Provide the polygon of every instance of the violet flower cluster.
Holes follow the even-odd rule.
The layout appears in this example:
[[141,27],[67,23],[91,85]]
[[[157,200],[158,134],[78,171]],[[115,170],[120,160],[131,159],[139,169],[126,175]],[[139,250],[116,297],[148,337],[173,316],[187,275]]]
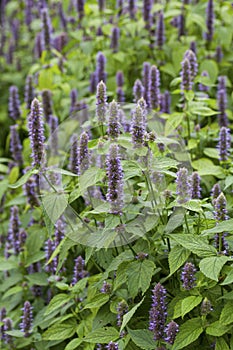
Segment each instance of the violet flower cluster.
[[107,101],[106,86],[104,82],[102,81],[100,81],[97,86],[96,99],[96,114],[98,121],[100,124],[104,124],[106,119],[107,107]]
[[14,125],[10,127],[10,150],[13,158],[16,164],[21,167],[23,164],[22,151],[22,147],[18,132],[17,127],[18,126]]
[[26,108],[29,109],[31,108],[31,104],[33,100],[35,97],[35,90],[33,84],[33,77],[30,75],[28,75],[26,79],[25,87],[24,100],[26,104]]
[[139,99],[141,99],[144,95],[144,88],[142,83],[140,79],[137,79],[134,84],[133,89],[134,102],[136,102],[137,103]]
[[165,324],[167,315],[166,294],[166,289],[159,283],[157,283],[152,292],[152,303],[151,308],[149,312],[149,330],[151,330],[152,331],[154,336],[154,340],[161,340],[164,338]]
[[161,50],[165,41],[165,37],[164,20],[164,16],[162,11],[160,11],[158,17],[157,21],[156,36],[156,43],[159,49]]
[[230,129],[229,129],[225,127],[221,127],[219,134],[219,140],[218,144],[219,156],[220,161],[227,161],[230,153],[231,141]]
[[47,9],[46,7],[41,10],[42,26],[42,35],[43,41],[42,46],[43,44],[43,49],[50,51],[52,47],[52,29],[51,20],[49,15],[48,8]]
[[100,83],[101,81],[105,83],[106,83],[107,73],[106,75],[105,68],[106,62],[106,58],[102,52],[98,52],[96,60],[96,83]]
[[116,140],[118,137],[120,133],[120,127],[119,120],[118,107],[117,103],[113,100],[109,105],[109,116],[107,133],[111,139]]
[[194,288],[195,286],[195,282],[196,280],[195,275],[196,269],[193,263],[189,262],[187,262],[184,266],[182,270],[181,276],[181,280],[183,283],[182,285],[185,290],[190,290]]
[[177,203],[181,204],[185,203],[191,199],[191,188],[188,175],[188,171],[186,168],[182,168],[177,172],[176,187],[176,193],[178,197]]
[[218,80],[217,99],[218,107],[219,111],[218,118],[218,122],[220,127],[227,127],[228,125],[228,120],[226,112],[227,104],[227,96],[225,78],[224,76],[220,76]]
[[159,109],[160,105],[160,75],[159,71],[157,67],[153,65],[150,70],[150,100],[151,108],[156,110]]
[[9,100],[8,109],[10,118],[11,118],[14,120],[18,120],[21,116],[20,102],[19,98],[18,89],[16,86],[11,86],[9,90]]
[[194,172],[191,177],[191,195],[192,199],[200,199],[201,197],[201,187],[200,185],[201,179],[198,173],[199,172]]
[[31,335],[33,318],[32,309],[32,307],[29,301],[26,301],[22,310],[23,312],[22,321],[20,324],[20,328],[24,335],[24,337],[28,337]]
[[206,23],[207,31],[205,34],[205,38],[207,42],[211,42],[213,38],[214,30],[214,1],[212,0],[208,0],[207,6],[206,9]]
[[144,98],[149,109],[150,107],[150,85],[151,81],[150,76],[150,63],[146,62],[144,62],[143,67],[143,75],[142,73],[143,78],[144,94]]
[[84,259],[80,256],[79,256],[75,259],[74,263],[74,267],[72,283],[74,285],[80,280],[87,276],[87,271],[85,271],[84,266],[85,268],[85,263]]
[[121,327],[120,326],[122,325],[123,319],[124,313],[125,315],[128,311],[128,307],[126,303],[124,302],[126,301],[122,301],[118,303],[117,308],[117,326]]
[[78,175],[82,175],[89,167],[90,161],[89,157],[88,144],[89,138],[88,133],[84,131],[80,136],[80,139],[78,149],[78,171]]

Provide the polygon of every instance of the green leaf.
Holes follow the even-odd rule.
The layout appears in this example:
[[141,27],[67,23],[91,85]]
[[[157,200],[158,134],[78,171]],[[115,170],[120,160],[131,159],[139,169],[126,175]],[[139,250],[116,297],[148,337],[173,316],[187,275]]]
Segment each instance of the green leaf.
[[10,261],[8,258],[7,260],[4,258],[0,258],[0,271],[5,271],[14,269],[18,267],[18,263],[15,261]]
[[45,70],[40,70],[38,80],[38,85],[39,90],[48,89],[53,89],[53,75],[51,69],[43,69]]
[[36,169],[32,169],[29,171],[20,178],[17,182],[13,184],[9,184],[8,188],[9,187],[15,189],[19,187],[20,187],[26,183],[31,176],[38,173],[38,170]]
[[221,313],[220,318],[220,323],[225,326],[226,326],[233,322],[233,303],[232,301],[228,301],[225,305]]
[[56,310],[63,307],[61,306],[64,306],[64,304],[70,301],[71,297],[72,296],[62,293],[54,296],[47,307],[44,315],[47,315]]
[[22,331],[18,330],[13,330],[5,332],[7,334],[13,337],[19,338],[23,338],[24,337],[24,333]]
[[8,180],[6,179],[2,180],[4,181],[0,181],[0,199],[1,201],[2,197],[6,191],[8,187]]
[[221,270],[224,265],[229,259],[228,257],[224,256],[217,256],[215,257],[210,257],[202,259],[199,264],[199,267],[202,273],[207,277],[213,280],[218,281],[218,277]]
[[202,297],[200,296],[190,296],[183,299],[181,305],[181,312],[182,318],[183,318],[185,314],[186,314],[196,307],[196,306],[200,304],[202,300]]
[[68,195],[64,193],[52,193],[42,197],[42,204],[50,220],[55,224],[56,222],[64,212],[66,208],[68,205]]
[[207,243],[206,240],[199,236],[194,235],[190,234],[169,234],[168,236],[173,240],[174,240],[179,244],[193,253],[201,257],[204,257],[216,255],[217,253],[216,249],[212,246]]
[[219,223],[213,228],[206,230],[205,229],[202,233],[203,235],[212,234],[220,233],[225,232],[232,232],[233,230],[233,219],[230,219]]
[[149,350],[154,350],[156,347],[156,343],[153,339],[153,333],[150,331],[146,329],[134,330],[132,330],[128,328],[128,331],[130,335],[132,340],[140,349]]
[[229,273],[228,273],[226,278],[225,279],[221,284],[222,285],[227,285],[232,283],[233,281],[233,267]]
[[48,278],[47,274],[42,272],[43,273],[35,273],[27,275],[26,278],[29,282],[30,283],[33,285],[43,286],[47,286],[48,284]]
[[219,159],[219,151],[215,148],[204,148],[204,154],[209,157],[211,158],[218,159]]
[[216,80],[219,73],[218,67],[217,63],[213,60],[206,59],[208,60],[203,60],[200,65],[200,69],[199,70],[200,72],[207,71],[212,82],[215,83]]
[[121,332],[128,323],[135,313],[136,311],[140,306],[143,302],[145,298],[144,296],[143,299],[137,304],[128,312],[123,316],[123,320],[120,331]]
[[72,319],[66,320],[66,323],[56,323],[54,324],[50,327],[48,329],[43,335],[43,339],[46,340],[64,340],[72,337],[74,334],[76,330],[77,326],[77,324],[74,318]]
[[215,350],[229,350],[229,346],[228,345],[224,339],[225,338],[220,337],[222,338],[217,338],[215,348]]
[[129,161],[123,160],[122,163],[122,165],[124,173],[124,180],[127,180],[134,177],[142,176],[142,170],[139,164],[135,161]]
[[73,350],[78,349],[78,347],[82,342],[84,340],[80,339],[76,338],[78,339],[74,339],[72,340],[66,345],[65,350]]
[[23,287],[21,286],[15,286],[11,288],[3,295],[2,300],[6,299],[8,297],[21,292],[23,291]]
[[72,287],[71,292],[74,293],[78,293],[84,290],[86,287],[88,281],[88,277],[86,277],[80,280]]
[[232,326],[226,326],[222,324],[221,324],[219,320],[218,320],[210,324],[206,329],[206,333],[215,337],[219,337],[223,335],[228,332],[231,327]]
[[103,180],[103,179],[105,175],[105,171],[99,168],[95,167],[90,167],[92,168],[87,169],[84,174],[80,176],[79,181],[80,191],[83,195],[84,194],[87,188],[94,185]]
[[143,294],[144,294],[149,287],[153,274],[155,267],[154,263],[152,261],[146,260],[142,260],[144,261],[135,261],[130,263],[128,269],[127,268],[128,280],[128,286],[130,295],[134,298],[138,294],[139,290],[141,290]]
[[19,174],[19,167],[13,167],[10,172],[9,177],[8,175],[9,184],[12,184],[16,182],[18,178]]
[[182,210],[178,210],[178,208],[170,217],[166,226],[165,231],[166,233],[170,233],[172,232],[178,227],[182,225],[184,219],[185,211],[180,208]]
[[180,329],[176,336],[174,344],[172,349],[174,350],[178,350],[182,349],[190,344],[199,338],[200,334],[204,331],[201,325],[201,318],[197,317],[199,318],[193,318],[187,321],[183,324],[180,327]]
[[97,343],[103,344],[108,343],[111,341],[114,341],[119,338],[119,334],[117,330],[113,327],[106,327],[98,329],[97,329],[89,333],[88,334],[83,340],[83,341],[96,344]]
[[175,245],[171,250],[168,256],[168,259],[170,271],[170,275],[171,275],[181,267],[187,260],[190,254],[190,250],[187,249],[181,246]]
[[99,308],[103,305],[107,303],[109,300],[109,295],[108,295],[101,293],[102,294],[95,295],[94,300],[86,304],[84,308],[85,309]]

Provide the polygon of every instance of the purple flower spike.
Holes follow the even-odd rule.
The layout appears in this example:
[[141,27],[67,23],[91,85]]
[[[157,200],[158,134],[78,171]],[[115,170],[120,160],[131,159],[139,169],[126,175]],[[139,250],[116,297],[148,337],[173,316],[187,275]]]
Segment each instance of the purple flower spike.
[[126,303],[124,302],[126,301],[122,301],[118,303],[117,308],[117,326],[120,327],[121,327],[123,321],[123,317],[128,311],[128,307]]
[[45,267],[45,271],[49,273],[50,274],[56,274],[57,263],[56,259],[53,259],[48,265],[48,262],[50,259],[55,249],[55,245],[53,241],[50,239],[48,239],[45,246],[46,260],[47,265]]
[[187,58],[189,60],[190,66],[191,79],[193,80],[196,76],[198,71],[198,66],[197,59],[195,53],[191,50],[187,50],[185,53],[184,58]]
[[21,167],[23,163],[22,152],[22,147],[21,143],[17,129],[17,125],[14,125],[10,127],[10,150],[13,158],[16,163]]
[[178,197],[177,203],[181,204],[185,203],[191,199],[191,191],[190,184],[188,178],[188,170],[185,168],[181,168],[177,173],[176,186],[177,184],[176,193]]
[[150,96],[151,108],[156,110],[159,109],[160,105],[160,75],[159,71],[156,66],[153,65],[150,70]]
[[33,18],[32,12],[33,6],[33,0],[26,0],[25,3],[25,23],[29,29],[30,30],[31,23]]
[[25,88],[25,96],[24,100],[26,104],[26,108],[29,109],[30,109],[31,105],[32,102],[35,97],[35,90],[33,86],[33,77],[30,75],[28,75],[26,79]]
[[19,252],[19,234],[21,223],[19,219],[19,210],[17,206],[13,206],[11,209],[11,212],[9,225],[8,236],[10,245],[13,247],[14,253],[15,254],[17,255]]
[[215,204],[215,200],[217,199],[221,192],[221,189],[219,184],[217,182],[213,187],[211,191],[212,202],[213,206]]
[[78,95],[77,89],[72,89],[70,93],[70,100],[71,104],[70,109],[70,113],[71,113],[75,112],[76,108],[76,106]]
[[226,116],[227,98],[225,78],[224,76],[220,76],[218,80],[218,84],[217,99],[219,112],[218,117],[218,122],[220,127],[227,127],[228,123],[227,114]]
[[128,0],[128,8],[129,14],[131,19],[135,19],[135,17],[137,10],[136,4],[136,0]]
[[110,213],[118,215],[121,215],[124,203],[123,198],[124,197],[123,192],[123,171],[119,155],[119,149],[117,145],[111,144],[107,158],[107,162],[106,163],[107,167],[108,189],[106,196],[107,200],[110,205]]
[[213,37],[214,29],[214,4],[213,0],[208,0],[206,11],[206,22],[207,32],[205,34],[205,38],[207,42],[211,42]]
[[196,269],[194,265],[192,263],[188,262],[184,265],[184,266],[182,270],[181,276],[181,280],[183,283],[182,285],[185,290],[190,290],[194,288],[196,279],[194,275],[196,271]]
[[120,87],[118,87],[116,91],[117,96],[117,100],[120,104],[121,103],[125,102],[125,95],[123,89]]
[[43,50],[42,33],[38,33],[35,38],[35,40],[34,53],[36,58],[40,58],[42,54]]
[[20,328],[23,333],[24,333],[24,337],[29,337],[31,334],[32,323],[33,321],[32,309],[31,305],[29,301],[26,301],[24,304],[23,312],[22,321],[20,325]]
[[197,54],[196,42],[194,41],[193,40],[190,44],[190,51],[191,49],[196,56]]
[[137,79],[134,84],[133,91],[134,98],[134,102],[136,102],[137,103],[139,99],[143,97],[144,95],[144,88],[141,81],[138,79]]
[[[35,176],[33,176],[29,178],[25,184],[24,187],[25,194],[27,198],[27,201],[31,208],[32,208],[35,206],[39,206],[39,201],[37,197],[37,185]],[[29,168],[27,168],[24,170],[24,174],[25,173],[31,169]]]
[[215,218],[218,222],[227,220],[228,218],[228,213],[226,207],[227,204],[226,199],[223,193],[220,193],[220,194],[216,199],[214,207],[215,207],[215,213],[214,211]]
[[164,16],[162,11],[160,11],[158,18],[157,26],[156,37],[156,42],[159,49],[162,49],[163,45],[165,41],[164,28]]
[[89,90],[90,88],[90,93],[95,93],[96,89],[96,72],[92,72],[94,73],[91,73],[90,80],[90,85]]
[[113,100],[109,105],[109,115],[108,128],[107,132],[110,138],[114,140],[116,140],[118,137],[120,133],[120,128],[118,111],[118,107],[117,103]]
[[147,104],[148,108],[150,108],[150,63],[146,62],[144,62],[143,67],[143,78],[144,92],[144,96],[143,96]]
[[146,129],[144,114],[144,112],[140,105],[139,106],[139,102],[134,112],[133,111],[133,116],[132,120],[131,129],[132,141],[136,148],[144,145],[144,140]]
[[189,91],[192,90],[192,81],[191,76],[192,78],[191,71],[191,67],[189,59],[185,57],[183,61],[182,62],[181,80],[181,90],[185,91]]
[[100,13],[101,12],[103,12],[105,8],[105,0],[98,0],[98,5]]
[[[0,310],[0,322],[3,322],[6,317],[6,308],[4,307],[3,306]],[[0,337],[1,337],[0,339],[3,340],[4,338],[4,325],[0,325]]]
[[58,3],[58,14],[60,18],[60,19],[61,27],[62,25],[64,31],[68,30],[67,29],[67,20],[63,9],[62,2],[63,1],[59,2]]
[[152,16],[151,15],[152,4],[152,0],[144,0],[143,3],[143,18],[145,22],[147,30],[148,29],[150,29],[151,25]]
[[102,81],[97,85],[96,102],[96,115],[99,123],[101,124],[105,123],[106,119],[107,107],[107,101],[106,86],[104,82]]
[[116,75],[116,81],[117,87],[123,87],[124,83],[124,76],[122,71],[118,71]]
[[29,135],[32,152],[31,156],[33,160],[32,163],[33,166],[40,167],[41,161],[43,155],[44,149],[44,143],[45,139],[44,134],[44,126],[43,119],[42,110],[40,102],[36,99],[35,98],[32,102],[31,107],[31,112],[28,118],[28,125]]
[[13,323],[11,319],[7,317],[7,318],[4,319],[3,332],[3,339],[5,343],[5,344],[9,344],[11,349],[12,347],[13,349],[12,345],[13,341],[12,336],[11,336],[5,333],[8,331],[11,331],[13,328]]
[[162,100],[160,101],[161,107],[160,106],[161,112],[165,113],[170,114],[171,98],[170,93],[169,91],[165,91],[162,97]]
[[231,146],[231,140],[230,129],[229,129],[225,127],[221,127],[219,134],[219,141],[218,145],[219,153],[219,157],[220,161],[227,161],[229,156],[229,150]]
[[167,317],[166,296],[166,290],[159,282],[154,288],[152,292],[152,303],[151,308],[149,312],[149,330],[153,332],[154,336],[154,340],[162,340],[164,335],[166,317]]
[[20,102],[18,92],[18,88],[15,86],[11,86],[9,90],[9,106],[8,104],[9,116],[14,120],[16,120],[20,118],[21,116]]
[[43,45],[43,49],[50,51],[52,46],[52,28],[51,21],[48,10],[47,8],[43,8],[41,11],[42,25],[42,33]]
[[46,121],[49,122],[50,118],[50,117],[52,114],[52,98],[51,91],[47,89],[43,90],[41,95],[42,97],[42,103],[44,115]]
[[96,64],[96,82],[98,83],[102,81],[105,83],[106,81],[107,75],[105,71],[106,59],[103,53],[101,52],[100,51],[97,55]]
[[179,331],[179,326],[176,322],[172,321],[166,326],[166,327],[165,331],[166,335],[165,341],[170,344],[173,345],[177,334]]
[[181,13],[178,17],[178,37],[180,40],[180,37],[185,35],[185,17],[183,13]]
[[199,172],[195,172],[192,174],[191,181],[191,187],[192,195],[192,199],[200,199],[201,197],[201,188],[200,183],[201,179],[198,173]]
[[221,46],[217,46],[215,55],[216,59],[217,62],[220,63],[221,63],[221,62],[223,58],[223,54]]
[[78,174],[79,172],[78,154],[78,139],[76,135],[74,134],[71,138],[71,146],[70,153],[69,166],[69,170],[75,174]]
[[80,22],[84,16],[85,12],[84,14],[84,8],[85,0],[77,0],[77,3],[76,3],[79,20]]
[[107,350],[118,350],[119,349],[118,344],[111,341],[106,347]]
[[85,263],[84,259],[80,256],[78,256],[75,260],[74,270],[72,284],[74,285],[80,280],[84,278],[87,274],[87,273],[84,269]]
[[78,174],[80,175],[82,174],[89,168],[90,160],[88,148],[88,144],[89,138],[88,134],[85,132],[83,132],[80,136],[80,140],[78,150]]
[[111,42],[110,47],[111,48],[113,53],[114,53],[118,52],[119,44],[120,31],[118,27],[114,27],[112,30],[111,38]]
[[102,292],[100,293],[106,294],[110,294],[111,292],[112,287],[111,284],[110,284],[105,281],[104,280],[103,285],[100,291]]

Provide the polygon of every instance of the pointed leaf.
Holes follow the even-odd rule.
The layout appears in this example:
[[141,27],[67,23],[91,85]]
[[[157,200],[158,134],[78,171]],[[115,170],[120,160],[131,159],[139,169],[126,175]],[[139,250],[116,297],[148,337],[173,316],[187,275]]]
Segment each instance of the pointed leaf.
[[177,333],[175,341],[172,349],[175,350],[179,350],[184,348],[199,338],[199,337],[203,331],[203,329],[201,325],[201,318],[197,317],[199,318],[194,318],[187,321],[183,324],[181,325],[178,333]]
[[215,257],[210,257],[202,259],[199,264],[200,269],[203,274],[207,277],[213,280],[218,281],[218,277],[221,270],[224,265],[229,259],[228,257],[224,256],[217,256]]

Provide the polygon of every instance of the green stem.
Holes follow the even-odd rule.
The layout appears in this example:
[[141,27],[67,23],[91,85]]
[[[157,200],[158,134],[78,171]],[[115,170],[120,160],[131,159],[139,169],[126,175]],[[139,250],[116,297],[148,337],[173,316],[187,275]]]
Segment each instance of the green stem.
[[189,226],[188,227],[187,213],[185,213],[185,222],[188,233],[190,233]]

